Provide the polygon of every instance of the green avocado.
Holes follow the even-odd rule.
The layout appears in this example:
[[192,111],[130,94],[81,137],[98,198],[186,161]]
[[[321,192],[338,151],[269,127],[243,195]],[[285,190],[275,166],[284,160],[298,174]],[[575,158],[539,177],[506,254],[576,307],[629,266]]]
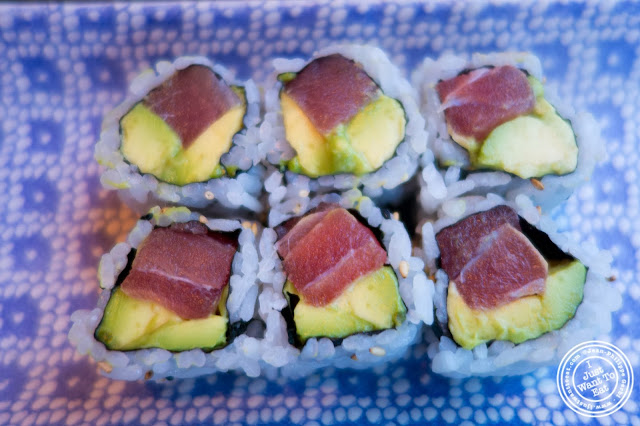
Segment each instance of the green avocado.
[[287,139],[297,154],[287,165],[290,170],[312,177],[342,173],[350,173],[362,175],[379,169],[383,163],[393,156],[397,147],[404,138],[406,122],[405,113],[400,103],[395,99],[382,95],[367,105],[347,123],[340,125],[329,134],[325,135],[319,133],[306,115],[293,99],[282,91],[280,97],[286,135]]
[[96,330],[95,335],[98,340],[104,343],[108,349],[122,351],[146,348],[161,348],[172,351],[182,351],[198,348],[209,350],[223,346],[226,342],[226,335],[228,319],[226,308],[226,303],[228,288],[225,288],[218,306],[219,314],[215,314],[203,319],[185,320],[166,308],[151,302],[133,298],[125,294],[120,287],[116,287],[113,291],[105,310],[102,320]]
[[530,75],[528,78],[536,99],[534,110],[530,114],[518,117],[499,126],[492,131],[482,144],[472,144],[468,147],[471,163],[474,168],[486,168],[506,171],[525,179],[544,176],[549,174],[561,175],[573,172],[577,166],[578,150],[575,135],[571,126],[568,122],[559,116],[553,106],[544,99],[544,90],[541,83]]
[[569,320],[573,317],[583,298],[583,292],[587,268],[577,260],[550,261],[545,290],[542,295],[527,296],[491,310],[476,310],[467,306],[457,290],[454,282],[450,282],[447,299],[448,325],[454,340],[465,349],[471,349],[480,344],[494,340],[506,340],[517,343],[535,338],[547,332],[561,328]]
[[406,308],[399,294],[397,277],[391,267],[385,266],[356,280],[337,298],[327,305],[319,307],[310,305],[296,290],[293,284],[287,280],[284,290],[285,294],[289,300],[291,295],[297,295],[300,299],[294,309],[294,319],[297,335],[303,343],[311,337],[319,337],[342,338],[356,333],[382,330],[398,326],[403,323],[406,315]]

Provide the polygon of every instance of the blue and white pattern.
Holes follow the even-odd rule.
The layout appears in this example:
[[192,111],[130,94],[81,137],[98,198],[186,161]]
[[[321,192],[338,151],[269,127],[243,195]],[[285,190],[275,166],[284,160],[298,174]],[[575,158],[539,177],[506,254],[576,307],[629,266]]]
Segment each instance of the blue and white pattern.
[[601,422],[607,424],[639,423],[640,381],[626,405],[614,415],[596,420],[577,416],[559,399],[553,367],[520,377],[450,380],[431,373],[424,343],[417,344],[402,360],[370,371],[342,371],[330,369],[304,379],[273,381],[228,373],[204,378],[155,383],[125,383],[103,378],[88,357],[78,355],[67,340],[71,312],[94,307],[98,293],[97,272],[98,257],[124,238],[137,218],[113,193],[101,188],[93,152],[104,114],[124,99],[129,81],[157,61],[187,54],[204,55],[226,64],[241,78],[253,77],[259,83],[270,73],[269,59],[278,56],[309,56],[317,49],[340,42],[369,43],[381,47],[408,75],[426,55],[436,57],[445,52],[461,53],[528,49],[541,58],[548,83],[569,102],[593,113],[602,127],[602,142],[607,145],[608,159],[595,170],[593,177],[553,214],[562,228],[580,241],[591,241],[614,254],[615,286],[623,293],[623,308],[615,315],[612,334],[598,338],[610,341],[624,351],[637,373],[640,362],[640,219],[640,4],[636,2],[452,3],[321,3],[271,2],[249,6],[241,2],[90,5],[0,5],[0,329],[0,424],[107,424],[294,423],[298,424],[373,423],[558,423]]

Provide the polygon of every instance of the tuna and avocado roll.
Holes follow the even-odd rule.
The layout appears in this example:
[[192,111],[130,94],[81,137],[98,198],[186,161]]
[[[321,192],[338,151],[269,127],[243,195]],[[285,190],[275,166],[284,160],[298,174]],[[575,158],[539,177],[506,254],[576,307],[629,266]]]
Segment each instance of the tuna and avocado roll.
[[288,308],[292,314],[294,327],[299,340],[303,343],[310,337],[344,338],[352,334],[397,327],[405,320],[406,308],[400,297],[397,278],[392,268],[387,265],[387,253],[370,229],[347,210],[337,205],[322,204],[304,216],[291,219],[275,229],[279,237],[275,247],[282,260],[287,280],[284,291],[289,303]]
[[[435,309],[437,318],[433,332],[428,333],[431,342],[429,350],[435,372],[452,376],[522,374],[536,367],[555,363],[574,344],[606,331],[610,325],[610,314],[619,305],[619,294],[605,280],[609,265],[605,256],[572,243],[556,233],[549,218],[540,217],[535,207],[525,198],[519,198],[520,205],[510,206],[497,196],[485,198],[473,197],[458,199],[465,211],[458,217],[442,210],[436,223],[427,222],[422,228],[424,251],[428,268],[436,277]],[[594,311],[599,311],[596,318],[592,318]]]
[[[420,199],[424,209],[431,213],[445,202],[466,193],[481,194],[491,191],[512,200],[520,194],[525,194],[544,209],[548,210],[566,199],[576,187],[589,178],[597,161],[603,158],[602,145],[598,141],[599,131],[594,119],[589,114],[576,112],[567,100],[559,99],[552,88],[546,86],[540,63],[532,54],[507,52],[487,55],[476,54],[469,59],[446,54],[437,60],[427,58],[413,74],[413,80],[421,95],[421,110],[427,122],[427,129],[433,138],[430,142],[431,151],[422,160],[421,192]],[[435,168],[434,161],[441,166],[442,170]]]
[[276,59],[273,63],[276,71],[273,77],[272,87],[266,94],[266,114],[261,129],[261,136],[269,151],[267,161],[287,173],[288,181],[310,178],[316,183],[312,190],[324,191],[336,189],[349,189],[363,184],[365,194],[379,196],[383,189],[392,189],[408,181],[415,173],[418,157],[426,148],[426,137],[423,120],[417,107],[415,92],[380,49],[366,46],[347,45],[332,47],[318,51],[310,61]]
[[476,213],[438,232],[436,239],[440,253],[440,265],[449,278],[447,300],[448,328],[454,340],[463,348],[471,350],[479,344],[495,340],[504,340],[518,343],[535,338],[544,333],[561,328],[574,314],[583,297],[583,290],[586,277],[586,267],[572,256],[565,254],[545,236],[520,218],[514,210],[507,206],[502,205],[483,212]]
[[259,245],[261,257],[259,279],[264,283],[259,310],[266,325],[265,340],[273,342],[273,350],[265,355],[264,361],[281,368],[281,373],[288,376],[300,376],[325,366],[364,368],[401,356],[415,337],[422,322],[429,324],[433,321],[432,298],[434,284],[425,277],[422,260],[411,255],[411,242],[403,224],[389,212],[380,210],[356,189],[343,194],[333,193],[315,197],[301,210],[283,205],[274,205],[271,212],[278,211],[279,222],[264,230]]
[[102,289],[97,308],[90,311],[76,311],[72,317],[73,325],[68,337],[80,352],[90,354],[109,377],[128,380],[173,377],[187,377],[220,371],[241,370],[252,376],[260,374],[261,339],[264,326],[254,315],[258,294],[256,275],[258,258],[253,227],[234,220],[206,218],[183,207],[162,209],[156,207],[138,222],[124,243],[117,244],[100,262],[99,278]]
[[220,202],[225,208],[257,210],[262,209],[257,199],[260,187],[258,163],[261,159],[257,126],[259,119],[259,93],[253,81],[239,82],[225,69],[202,58],[179,58],[173,63],[160,62],[156,66],[157,74],[150,70],[141,74],[131,85],[131,95],[105,118],[101,138],[96,147],[95,154],[97,161],[108,168],[100,179],[106,187],[121,189],[136,210],[146,212],[151,205],[174,203],[197,208]]
[[232,262],[238,246],[237,235],[211,231],[200,221],[191,221],[153,229],[136,250],[133,260],[119,278],[120,284],[113,289],[101,322],[96,331],[96,338],[112,350],[125,350],[157,347],[169,350],[179,351],[197,348],[212,349],[225,345],[228,326],[228,316],[226,306]]

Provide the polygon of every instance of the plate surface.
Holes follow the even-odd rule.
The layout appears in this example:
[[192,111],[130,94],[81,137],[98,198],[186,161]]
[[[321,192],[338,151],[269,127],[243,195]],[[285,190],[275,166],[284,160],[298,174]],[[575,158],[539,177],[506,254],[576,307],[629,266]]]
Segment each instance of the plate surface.
[[[553,214],[562,228],[581,241],[594,243],[614,254],[614,285],[623,293],[623,306],[614,316],[612,333],[599,337],[620,347],[637,371],[640,353],[639,216],[640,142],[640,4],[631,2],[474,4],[370,3],[220,3],[178,4],[0,6],[0,327],[0,424],[109,423],[155,424],[246,423],[438,423],[551,422],[561,424],[595,420],[575,415],[562,401],[556,387],[554,367],[520,377],[450,380],[431,373],[424,343],[419,343],[400,361],[369,371],[342,371],[331,369],[298,381],[254,379],[231,373],[202,378],[159,383],[125,383],[102,378],[90,358],[78,355],[66,339],[72,311],[94,307],[97,296],[97,266],[100,256],[124,237],[137,218],[113,193],[102,188],[93,154],[103,115],[124,99],[128,84],[138,73],[160,60],[188,54],[205,55],[227,65],[242,78],[265,79],[273,57],[306,57],[322,46],[343,42],[369,43],[382,47],[407,74],[426,56],[436,57],[447,51],[458,54],[523,49],[539,55],[549,84],[578,109],[591,112],[602,126],[601,142],[607,145],[608,156],[596,169],[592,178]],[[638,424],[639,385],[637,380],[631,398],[622,409],[601,422]]]

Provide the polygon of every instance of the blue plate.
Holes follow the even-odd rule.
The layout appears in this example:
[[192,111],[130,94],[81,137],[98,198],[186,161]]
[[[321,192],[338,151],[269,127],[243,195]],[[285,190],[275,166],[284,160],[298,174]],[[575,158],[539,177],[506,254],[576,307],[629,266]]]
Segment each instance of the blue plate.
[[[308,57],[319,47],[342,42],[369,43],[382,47],[408,74],[426,56],[436,57],[447,50],[456,53],[527,50],[540,56],[549,84],[578,109],[590,111],[602,125],[602,140],[609,154],[586,184],[553,214],[563,229],[579,240],[593,242],[614,254],[615,286],[623,293],[624,305],[615,315],[611,334],[598,337],[619,346],[637,370],[640,352],[639,216],[640,142],[640,4],[633,2],[471,4],[451,3],[347,3],[338,6],[328,2],[245,3],[221,2],[90,5],[0,5],[0,332],[0,424],[87,424],[314,423],[519,423],[596,421],[576,415],[564,404],[556,386],[554,367],[519,377],[458,380],[446,379],[431,373],[424,343],[416,345],[402,360],[370,371],[343,371],[331,369],[297,381],[254,379],[231,373],[202,378],[159,383],[127,383],[101,378],[93,361],[77,354],[66,339],[72,311],[94,307],[97,296],[96,270],[100,256],[125,236],[137,217],[111,192],[101,188],[93,151],[103,115],[123,99],[132,77],[159,60],[190,54],[205,55],[227,65],[241,77],[262,81],[270,71],[269,59],[279,56]],[[639,424],[637,383],[626,406],[603,421]]]

